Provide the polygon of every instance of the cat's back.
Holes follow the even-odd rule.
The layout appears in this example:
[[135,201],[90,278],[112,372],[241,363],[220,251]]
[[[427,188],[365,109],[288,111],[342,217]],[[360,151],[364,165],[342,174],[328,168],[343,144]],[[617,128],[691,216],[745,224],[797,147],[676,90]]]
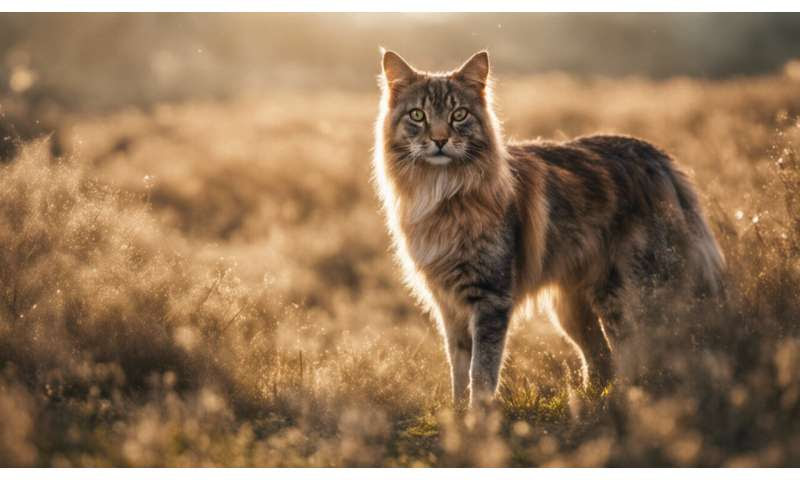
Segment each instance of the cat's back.
[[508,149],[512,169],[522,187],[537,181],[536,177],[542,178],[549,197],[590,209],[603,209],[611,203],[627,209],[629,213],[634,213],[653,205],[658,197],[664,194],[665,187],[673,184],[677,175],[681,176],[667,154],[649,142],[634,137],[619,135],[590,135],[562,142],[542,140],[529,141],[509,144]]
[[558,169],[577,174],[581,174],[584,170],[609,169],[617,169],[623,172],[652,174],[659,170],[671,167],[671,160],[667,154],[649,142],[635,137],[620,135],[589,135],[562,142],[546,140],[536,140],[511,143],[507,146],[512,165],[516,170],[530,168],[528,164],[538,161],[553,169]]

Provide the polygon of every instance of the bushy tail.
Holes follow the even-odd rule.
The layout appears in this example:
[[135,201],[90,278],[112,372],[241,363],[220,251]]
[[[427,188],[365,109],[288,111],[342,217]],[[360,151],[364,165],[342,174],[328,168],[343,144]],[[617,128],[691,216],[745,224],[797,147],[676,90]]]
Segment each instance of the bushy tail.
[[690,231],[690,261],[695,267],[700,275],[701,287],[712,295],[724,295],[724,284],[723,280],[726,267],[724,256],[714,235],[703,213],[693,186],[687,176],[679,170],[671,169],[672,181]]

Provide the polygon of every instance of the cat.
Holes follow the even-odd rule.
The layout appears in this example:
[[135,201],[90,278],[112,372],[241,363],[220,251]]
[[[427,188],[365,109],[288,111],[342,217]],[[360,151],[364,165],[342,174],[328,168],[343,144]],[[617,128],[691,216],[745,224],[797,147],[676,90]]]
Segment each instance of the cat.
[[383,51],[380,81],[382,95],[375,131],[374,176],[395,250],[413,294],[435,317],[445,343],[451,369],[452,395],[457,407],[491,402],[497,390],[510,316],[529,301],[549,292],[557,323],[582,356],[582,386],[605,388],[614,378],[613,350],[656,291],[683,291],[712,295],[721,292],[725,261],[690,182],[667,154],[643,140],[627,136],[595,135],[558,143],[549,141],[505,142],[493,106],[488,51],[478,52],[456,70],[442,74],[417,71],[395,52]]

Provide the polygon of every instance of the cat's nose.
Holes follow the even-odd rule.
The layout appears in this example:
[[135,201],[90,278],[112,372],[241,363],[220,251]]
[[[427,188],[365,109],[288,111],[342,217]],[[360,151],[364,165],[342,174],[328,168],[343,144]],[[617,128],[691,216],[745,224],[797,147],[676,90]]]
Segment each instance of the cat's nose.
[[449,138],[445,138],[441,139],[432,139],[432,140],[436,145],[439,149],[442,149],[445,144],[447,143],[448,139]]

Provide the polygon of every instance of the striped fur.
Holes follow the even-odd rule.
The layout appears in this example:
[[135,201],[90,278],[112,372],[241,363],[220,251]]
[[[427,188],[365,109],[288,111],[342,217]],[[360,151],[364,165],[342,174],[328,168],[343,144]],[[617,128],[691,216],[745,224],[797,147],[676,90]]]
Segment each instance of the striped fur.
[[688,293],[687,287],[713,294],[719,290],[724,261],[690,183],[665,153],[643,140],[621,136],[589,136],[562,143],[542,142],[505,143],[492,107],[488,55],[481,51],[454,72],[432,74],[416,71],[392,51],[383,56],[382,97],[376,128],[374,174],[398,257],[414,294],[436,317],[445,340],[451,367],[454,399],[458,405],[491,399],[497,387],[509,320],[514,310],[547,292],[553,301],[554,321],[584,358],[584,383],[602,386],[612,379],[611,349],[657,292]]

